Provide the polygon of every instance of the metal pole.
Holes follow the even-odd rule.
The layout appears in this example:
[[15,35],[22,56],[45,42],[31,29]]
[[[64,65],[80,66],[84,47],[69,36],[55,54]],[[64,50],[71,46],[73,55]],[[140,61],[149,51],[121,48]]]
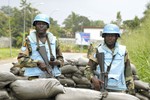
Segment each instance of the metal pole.
[[31,28],[32,30],[33,18],[33,9],[31,9]]
[[8,17],[9,15],[9,24],[8,22],[9,26],[9,30],[10,40],[10,57],[12,57],[12,39],[11,32],[10,19],[10,4],[9,0],[8,1],[9,13]]

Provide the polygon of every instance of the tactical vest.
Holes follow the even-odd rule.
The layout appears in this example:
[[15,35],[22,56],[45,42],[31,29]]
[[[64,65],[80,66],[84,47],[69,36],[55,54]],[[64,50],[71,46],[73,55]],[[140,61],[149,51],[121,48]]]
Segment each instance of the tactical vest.
[[[104,65],[105,69],[104,67],[105,73],[106,71],[108,66],[110,65],[111,61],[112,61],[111,67],[109,72],[108,75],[108,80],[107,87],[105,88],[112,90],[126,90],[127,88],[126,86],[124,73],[125,67],[125,61],[124,63],[125,58],[124,60],[125,55],[126,47],[118,44],[119,43],[116,43],[114,53],[109,49],[107,49],[109,48],[105,46],[107,45],[102,44],[102,45],[98,47],[98,52],[104,52]],[[96,71],[99,73],[100,73],[100,67],[98,64]],[[115,56],[115,57],[113,61],[112,60],[114,54]]]
[[[32,52],[31,53],[30,57],[34,60],[40,60],[44,62],[41,56],[37,50],[38,46],[37,44],[36,33],[35,31],[31,32],[30,34],[27,38],[29,39]],[[26,76],[32,76],[47,77],[45,76],[46,72],[44,72],[38,67],[34,67],[32,68],[26,68],[24,74]],[[56,39],[55,35],[54,37],[52,33],[48,32],[47,35],[48,35],[48,39],[49,39],[52,52],[53,55],[56,59]],[[43,44],[40,40],[39,42],[39,46],[45,46],[47,54],[48,59],[50,60],[50,55],[51,57],[49,47],[48,44],[47,40],[45,44]],[[56,66],[55,65],[52,71],[53,75],[56,76],[62,75],[61,74],[60,69]]]

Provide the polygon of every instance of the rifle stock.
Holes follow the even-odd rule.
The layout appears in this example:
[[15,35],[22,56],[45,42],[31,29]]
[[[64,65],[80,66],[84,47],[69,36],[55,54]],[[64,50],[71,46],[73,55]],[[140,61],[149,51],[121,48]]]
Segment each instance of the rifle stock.
[[46,70],[49,75],[49,77],[53,77],[52,71],[52,67],[49,63],[49,61],[47,55],[46,49],[45,46],[40,46],[38,50],[38,51],[43,59],[45,63],[47,66],[47,70]]
[[105,81],[105,76],[104,63],[104,53],[102,51],[101,53],[97,52],[96,55],[96,57],[98,61],[98,63],[100,67],[100,72],[101,70],[100,75],[100,80],[105,83],[100,84],[102,85],[101,86],[100,91],[104,92],[106,88],[106,84],[107,84]]

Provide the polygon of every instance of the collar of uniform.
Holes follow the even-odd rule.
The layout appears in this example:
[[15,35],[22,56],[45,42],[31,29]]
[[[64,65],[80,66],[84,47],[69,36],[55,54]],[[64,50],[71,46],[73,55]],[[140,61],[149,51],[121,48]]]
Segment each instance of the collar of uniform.
[[[56,39],[56,38],[51,32],[47,32],[48,38],[49,39],[51,44],[54,44]],[[37,42],[36,37],[36,31],[32,31],[29,35],[29,36],[33,42]],[[42,44],[41,40],[40,42],[39,40],[39,44]],[[46,43],[47,43],[47,42],[46,41]]]
[[119,45],[117,41],[115,44],[115,48],[114,46],[113,50],[109,49],[105,43],[102,44],[102,48],[107,52],[109,52],[114,55],[116,55],[118,52],[120,55],[119,50]]

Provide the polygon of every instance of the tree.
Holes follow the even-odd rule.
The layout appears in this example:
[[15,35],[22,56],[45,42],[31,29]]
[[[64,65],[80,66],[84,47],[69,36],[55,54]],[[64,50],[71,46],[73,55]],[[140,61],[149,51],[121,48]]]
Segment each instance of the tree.
[[5,36],[9,36],[9,31],[8,22],[9,16],[5,14],[1,11],[0,14],[1,18],[0,16],[0,28],[1,26],[0,31],[0,37]]
[[134,20],[129,20],[123,21],[124,26],[128,27],[132,29],[134,29],[138,27],[139,25],[140,27],[140,23],[141,23],[139,18],[136,16],[135,16]]
[[78,19],[79,19],[79,15],[78,15],[73,12],[72,11],[71,15],[68,16],[63,23],[65,25],[65,29],[71,29],[71,30],[70,34],[71,32],[74,37],[75,33],[76,31],[77,33],[77,27],[79,23],[80,23]]
[[118,26],[121,26],[122,18],[121,19],[121,14],[122,13],[118,12],[117,13],[116,20],[117,18],[116,22]]
[[102,20],[97,20],[95,21],[91,20],[90,22],[90,26],[95,27],[104,27],[105,24],[104,23]]
[[87,17],[78,15],[79,14],[75,14],[73,11],[72,14],[67,17],[63,23],[65,25],[65,29],[70,30],[71,30],[70,33],[72,33],[73,36],[75,36],[75,32],[78,32],[83,31],[83,27],[89,26],[87,27],[91,26],[93,27],[93,26],[97,27],[101,27],[102,26],[103,27],[104,26],[104,22],[100,20],[94,21],[90,21]]

